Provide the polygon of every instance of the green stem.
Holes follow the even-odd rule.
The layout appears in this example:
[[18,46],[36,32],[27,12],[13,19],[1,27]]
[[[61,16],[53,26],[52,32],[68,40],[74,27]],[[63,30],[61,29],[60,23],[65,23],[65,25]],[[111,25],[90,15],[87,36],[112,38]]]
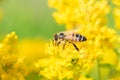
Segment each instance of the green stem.
[[73,69],[73,78],[74,80],[78,80],[78,73],[76,69],[76,66],[74,64]]
[[73,63],[73,80],[79,80],[80,74],[80,69],[78,69],[78,67],[76,63],[77,62]]
[[101,76],[100,71],[100,63],[98,58],[96,61],[96,63],[97,75],[97,80],[101,80],[100,77]]

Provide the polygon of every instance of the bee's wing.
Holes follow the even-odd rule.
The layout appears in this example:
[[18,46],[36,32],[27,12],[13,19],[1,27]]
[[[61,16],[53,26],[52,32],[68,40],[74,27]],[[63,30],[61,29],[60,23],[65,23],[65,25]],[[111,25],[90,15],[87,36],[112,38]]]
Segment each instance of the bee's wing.
[[67,30],[66,33],[79,33],[79,28],[75,28],[71,30]]
[[65,33],[65,35],[67,35],[73,33],[79,33],[79,31],[80,27],[75,27],[74,29],[63,31],[58,33]]

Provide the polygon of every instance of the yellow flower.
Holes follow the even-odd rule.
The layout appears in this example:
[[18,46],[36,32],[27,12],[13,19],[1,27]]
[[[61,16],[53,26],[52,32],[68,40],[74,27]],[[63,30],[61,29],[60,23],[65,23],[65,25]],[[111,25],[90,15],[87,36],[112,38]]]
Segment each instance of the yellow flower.
[[16,49],[17,45],[16,47],[17,43],[17,38],[18,38],[16,34],[14,33],[16,32],[12,32],[12,33],[7,35],[1,44],[0,49],[1,55],[4,54],[13,54],[17,53],[17,47]]
[[[52,56],[48,58],[43,60],[39,60],[39,62],[35,64],[37,64],[41,68],[40,73],[40,75],[42,75],[48,79],[54,80],[58,79],[62,80],[63,79],[71,79],[76,80],[80,79],[81,75],[89,68],[91,67],[94,62],[95,59],[99,60],[99,65],[105,64],[109,64],[115,67],[116,67],[118,58],[116,54],[118,53],[114,49],[119,50],[119,48],[117,47],[120,43],[119,39],[120,37],[117,35],[115,30],[107,27],[106,24],[106,19],[105,17],[107,13],[108,15],[109,9],[109,5],[108,5],[106,0],[101,1],[89,0],[74,0],[76,1],[70,0],[49,0],[49,6],[54,8],[57,10],[56,11],[53,15],[57,22],[66,25],[66,29],[74,29],[76,25],[77,27],[78,25],[77,32],[77,33],[81,33],[79,34],[86,36],[87,40],[86,42],[81,42],[75,43],[78,47],[81,50],[79,51],[75,50],[73,46],[69,43],[66,44],[65,49],[64,51],[63,48],[63,44],[61,44],[58,46],[53,46],[50,42],[47,46],[46,52],[50,55]],[[111,56],[109,55],[110,53],[113,56],[115,56],[111,59],[105,58],[112,62],[111,63],[103,61],[105,55]],[[110,49],[111,49],[111,51],[107,51]],[[98,72],[100,72],[99,69]],[[100,75],[99,75],[100,77],[102,76]]]
[[[96,56],[94,56],[90,53],[89,52],[89,51],[85,49],[87,47],[82,47],[78,46],[80,47],[80,52],[79,52],[75,49],[74,48],[71,44],[66,44],[65,50],[63,50],[63,46],[62,44],[59,46],[53,46],[52,42],[51,44],[50,42],[47,46],[46,52],[52,56],[50,57],[42,60],[40,59],[38,63],[35,64],[39,64],[41,69],[42,68],[44,68],[40,71],[40,75],[42,75],[49,79],[53,80],[55,79],[59,79],[61,80],[65,78],[70,79],[78,79],[80,75],[80,73],[82,73],[87,67],[88,69],[88,66],[92,65],[92,62],[95,57]],[[84,43],[80,45],[85,45],[85,43]]]
[[112,3],[117,6],[120,7],[120,1],[118,0],[112,0]]
[[119,29],[120,29],[120,22],[119,24],[120,18],[120,8],[115,8],[114,11],[113,15],[114,15],[115,22],[115,26]]
[[120,25],[119,20],[120,22],[120,1],[118,0],[112,0],[112,5],[114,5],[113,10],[113,15],[115,23],[115,27],[119,29],[120,31]]
[[20,80],[25,80],[24,75],[23,71],[24,73],[23,62],[24,58],[23,57],[19,57],[17,56],[18,52],[16,46],[17,48],[17,34],[16,36],[15,32],[11,32],[13,33],[8,34],[5,38],[1,44],[0,42],[0,60],[1,58],[0,63],[0,76],[1,74],[0,79],[3,80],[10,80],[8,79],[13,80],[17,80],[15,79]]
[[102,26],[106,24],[106,20],[105,16],[109,11],[109,7],[106,0],[101,1],[89,0],[74,0],[76,1],[70,0],[49,0],[49,2],[48,2],[50,7],[52,7],[56,9],[56,12],[53,13],[53,17],[55,18],[57,22],[61,24],[65,24],[66,25],[66,29],[70,29],[75,27],[78,26],[82,26],[86,24],[88,24],[87,26],[89,27],[90,25],[95,26],[95,25],[100,26]]

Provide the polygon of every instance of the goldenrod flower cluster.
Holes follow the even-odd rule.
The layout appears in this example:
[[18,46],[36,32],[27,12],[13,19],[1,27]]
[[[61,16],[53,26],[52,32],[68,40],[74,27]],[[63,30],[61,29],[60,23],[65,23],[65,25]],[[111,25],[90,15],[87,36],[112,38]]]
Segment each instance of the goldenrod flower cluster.
[[114,6],[113,11],[114,18],[115,20],[115,26],[119,29],[120,29],[120,25],[119,20],[120,22],[120,1],[118,0],[112,0]]
[[70,29],[77,26],[81,26],[85,25],[89,27],[92,26],[101,26],[106,24],[106,21],[105,16],[109,11],[109,7],[106,0],[101,1],[91,0],[73,0],[75,1],[71,0],[49,0],[49,6],[55,8],[56,10],[57,11],[53,13],[53,17],[55,18],[58,23],[65,24],[67,29]]
[[16,34],[14,33],[16,32],[11,32],[13,33],[8,34],[5,38],[1,44],[0,42],[0,80],[25,80],[24,75],[24,70],[23,63],[24,57],[21,57],[17,56],[18,52],[16,46],[17,48],[17,40],[18,38]]
[[[91,65],[92,67],[92,62],[96,56],[92,55],[94,54],[89,54],[88,50],[84,49],[86,48],[81,47],[80,49],[81,49],[79,53],[76,49],[75,51],[74,47],[70,44],[67,44],[65,49],[64,51],[62,45],[58,46],[60,47],[54,47],[52,44],[52,43],[48,45],[48,47],[47,52],[52,56],[46,60],[47,59],[40,60],[39,63],[44,69],[40,71],[40,74],[44,75],[47,78],[52,80],[56,79],[60,79],[61,80],[65,78],[68,79],[73,79],[73,78],[77,80],[79,79],[80,73],[82,73],[87,67]],[[81,45],[85,45],[83,44],[85,43],[81,44]]]
[[[79,33],[87,38],[87,41],[81,42],[73,42],[79,49],[79,51],[76,50],[74,46],[70,43],[67,42],[65,48],[63,49],[64,44],[61,43],[59,46],[55,46],[53,41],[49,42],[41,40],[30,40],[26,39],[22,40],[18,43],[17,38],[18,40],[18,38],[15,32],[13,32],[7,35],[4,40],[0,43],[0,80],[109,80],[119,80],[120,78],[120,37],[118,33],[113,28],[109,28],[107,21],[108,21],[107,17],[106,16],[110,13],[111,9],[111,5],[109,5],[107,0],[48,0],[48,2],[49,6],[56,9],[56,10],[53,14],[53,16],[58,24],[65,24],[66,30],[66,32],[70,30],[74,33]],[[120,19],[120,10],[119,12],[120,1],[118,0],[112,0],[111,2],[115,5],[114,14],[113,12],[114,16],[115,25],[112,27],[117,26],[119,29],[120,23],[119,24]],[[75,32],[74,31],[75,28]]]
[[[63,44],[61,44],[58,46],[53,46],[50,42],[47,46],[47,50],[45,51],[51,55],[51,57],[44,59],[39,60],[37,64],[39,64],[41,69],[40,71],[40,75],[42,75],[46,78],[52,80],[70,80],[68,79],[77,80],[82,80],[82,76],[86,76],[84,75],[87,69],[92,67],[94,63],[95,62],[97,61],[97,63],[99,77],[95,79],[99,80],[101,76],[102,77],[105,77],[101,75],[100,65],[102,65],[102,67],[111,66],[116,68],[118,63],[119,63],[117,55],[118,55],[119,51],[120,37],[117,35],[115,30],[107,27],[107,20],[106,16],[109,12],[110,11],[110,7],[107,2],[107,0],[97,1],[99,0],[49,0],[49,6],[56,9],[56,12],[53,13],[53,17],[55,18],[56,22],[61,24],[65,24],[67,30],[76,28],[77,26],[77,33],[79,33],[87,37],[87,41],[85,42],[79,42],[75,44],[79,47],[80,51],[75,50],[73,46],[69,43],[66,44],[65,49],[64,51],[63,48]],[[114,75],[115,76],[119,76],[118,75]],[[114,57],[111,56],[115,55],[114,56]],[[112,77],[113,75],[111,74]]]

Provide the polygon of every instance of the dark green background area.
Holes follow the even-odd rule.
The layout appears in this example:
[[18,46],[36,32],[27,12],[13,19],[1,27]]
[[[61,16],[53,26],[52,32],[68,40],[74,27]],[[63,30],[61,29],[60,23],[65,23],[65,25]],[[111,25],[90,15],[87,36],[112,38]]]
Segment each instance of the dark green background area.
[[62,25],[58,25],[55,21],[55,20],[52,16],[53,11],[54,13],[54,9],[48,7],[48,1],[46,0],[3,0],[0,4],[0,6],[3,10],[4,15],[2,21],[0,21],[0,37],[2,37],[6,35],[6,34],[11,32],[14,31],[17,33],[20,39],[27,38],[44,38],[48,39],[52,38],[53,34],[56,32],[58,32],[64,30],[64,26]]

